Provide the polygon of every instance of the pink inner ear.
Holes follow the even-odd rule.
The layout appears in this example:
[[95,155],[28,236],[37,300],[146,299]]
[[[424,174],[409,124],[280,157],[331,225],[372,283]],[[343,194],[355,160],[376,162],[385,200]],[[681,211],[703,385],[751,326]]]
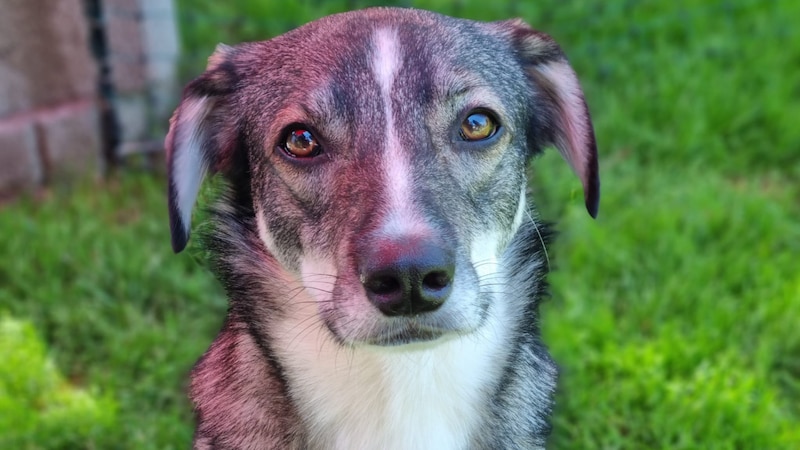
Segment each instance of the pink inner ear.
[[593,144],[590,140],[591,133],[589,121],[581,89],[574,72],[566,62],[556,62],[536,68],[548,81],[555,94],[554,99],[559,110],[557,120],[559,128],[556,135],[555,145],[585,185],[589,175],[589,161]]
[[171,212],[180,219],[180,224],[187,237],[191,224],[191,214],[202,181],[208,170],[208,163],[203,152],[204,140],[207,138],[203,129],[204,122],[215,103],[206,96],[198,99],[190,98],[184,101],[172,122],[167,139],[167,149],[170,162],[169,182],[174,202],[171,206],[176,210]]
[[568,63],[561,50],[552,38],[546,34],[534,30],[523,21],[518,19],[496,23],[503,32],[510,33],[526,65],[530,75],[541,90],[543,95],[550,100],[555,111],[551,122],[553,143],[581,180],[587,209],[592,216],[596,217],[599,201],[599,180],[596,145],[590,116],[576,75]]
[[534,73],[540,85],[551,98],[556,108],[554,144],[582,182],[587,209],[593,217],[596,215],[599,196],[599,183],[597,173],[596,147],[593,130],[581,88],[574,72],[565,60],[534,66]]

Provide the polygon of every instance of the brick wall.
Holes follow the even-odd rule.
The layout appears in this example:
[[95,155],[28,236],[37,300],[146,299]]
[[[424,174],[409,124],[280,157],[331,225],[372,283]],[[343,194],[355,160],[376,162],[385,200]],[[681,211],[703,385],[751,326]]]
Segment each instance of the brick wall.
[[87,23],[80,0],[51,0],[45,8],[40,1],[18,0],[6,0],[0,19],[0,191],[47,182],[59,173],[96,166],[100,148],[97,126],[97,108],[96,95],[98,71],[90,50]]
[[[109,155],[123,156],[134,152],[160,150],[165,123],[177,92],[174,80],[178,50],[175,17],[172,0],[96,0],[100,17],[91,17],[91,0],[5,0],[0,18],[0,196],[52,182],[62,177],[102,172],[109,162]],[[97,36],[104,38],[104,45],[98,47]]]

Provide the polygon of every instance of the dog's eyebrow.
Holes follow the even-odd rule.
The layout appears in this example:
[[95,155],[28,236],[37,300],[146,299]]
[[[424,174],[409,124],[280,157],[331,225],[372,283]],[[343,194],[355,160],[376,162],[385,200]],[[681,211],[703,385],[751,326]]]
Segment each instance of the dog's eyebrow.
[[466,96],[473,89],[469,86],[454,86],[456,87],[451,87],[446,90],[443,97],[444,97],[446,101],[450,101]]
[[492,84],[476,73],[463,71],[463,73],[457,76],[448,75],[443,77],[440,83],[444,88],[441,92],[442,98],[446,101],[451,101],[465,96],[481,90],[487,91],[491,90]]
[[494,110],[499,114],[503,115],[507,112],[503,102],[498,96],[491,84],[475,77],[475,80],[458,80],[447,87],[442,96],[442,104],[457,108],[463,107],[467,104],[481,104],[476,106],[484,106]]

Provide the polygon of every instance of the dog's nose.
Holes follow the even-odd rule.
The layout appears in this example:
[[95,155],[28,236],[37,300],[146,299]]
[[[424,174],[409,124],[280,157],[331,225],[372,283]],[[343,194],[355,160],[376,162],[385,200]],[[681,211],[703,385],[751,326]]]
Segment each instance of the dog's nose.
[[453,253],[437,246],[428,240],[410,239],[406,241],[384,241],[372,246],[370,250],[362,254],[361,277],[368,299],[384,314],[388,316],[411,315],[434,311],[442,305],[450,294],[455,267],[455,263]]

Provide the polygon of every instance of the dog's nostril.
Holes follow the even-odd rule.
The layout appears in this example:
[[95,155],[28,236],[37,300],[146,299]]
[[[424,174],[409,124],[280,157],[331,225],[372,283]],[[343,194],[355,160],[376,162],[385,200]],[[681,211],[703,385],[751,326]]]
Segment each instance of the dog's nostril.
[[381,275],[370,277],[365,284],[365,287],[372,293],[378,295],[386,295],[400,291],[402,287],[400,282],[397,278],[390,275]]
[[449,286],[450,282],[450,275],[445,271],[435,271],[428,274],[423,278],[422,283],[424,288],[432,290],[440,290],[445,288]]
[[455,259],[452,251],[438,246],[431,242],[420,239],[408,239],[408,241],[395,241],[391,240],[379,241],[361,252],[359,267],[361,280],[368,300],[387,316],[416,315],[431,312],[439,308],[448,298],[453,287],[455,268]]

